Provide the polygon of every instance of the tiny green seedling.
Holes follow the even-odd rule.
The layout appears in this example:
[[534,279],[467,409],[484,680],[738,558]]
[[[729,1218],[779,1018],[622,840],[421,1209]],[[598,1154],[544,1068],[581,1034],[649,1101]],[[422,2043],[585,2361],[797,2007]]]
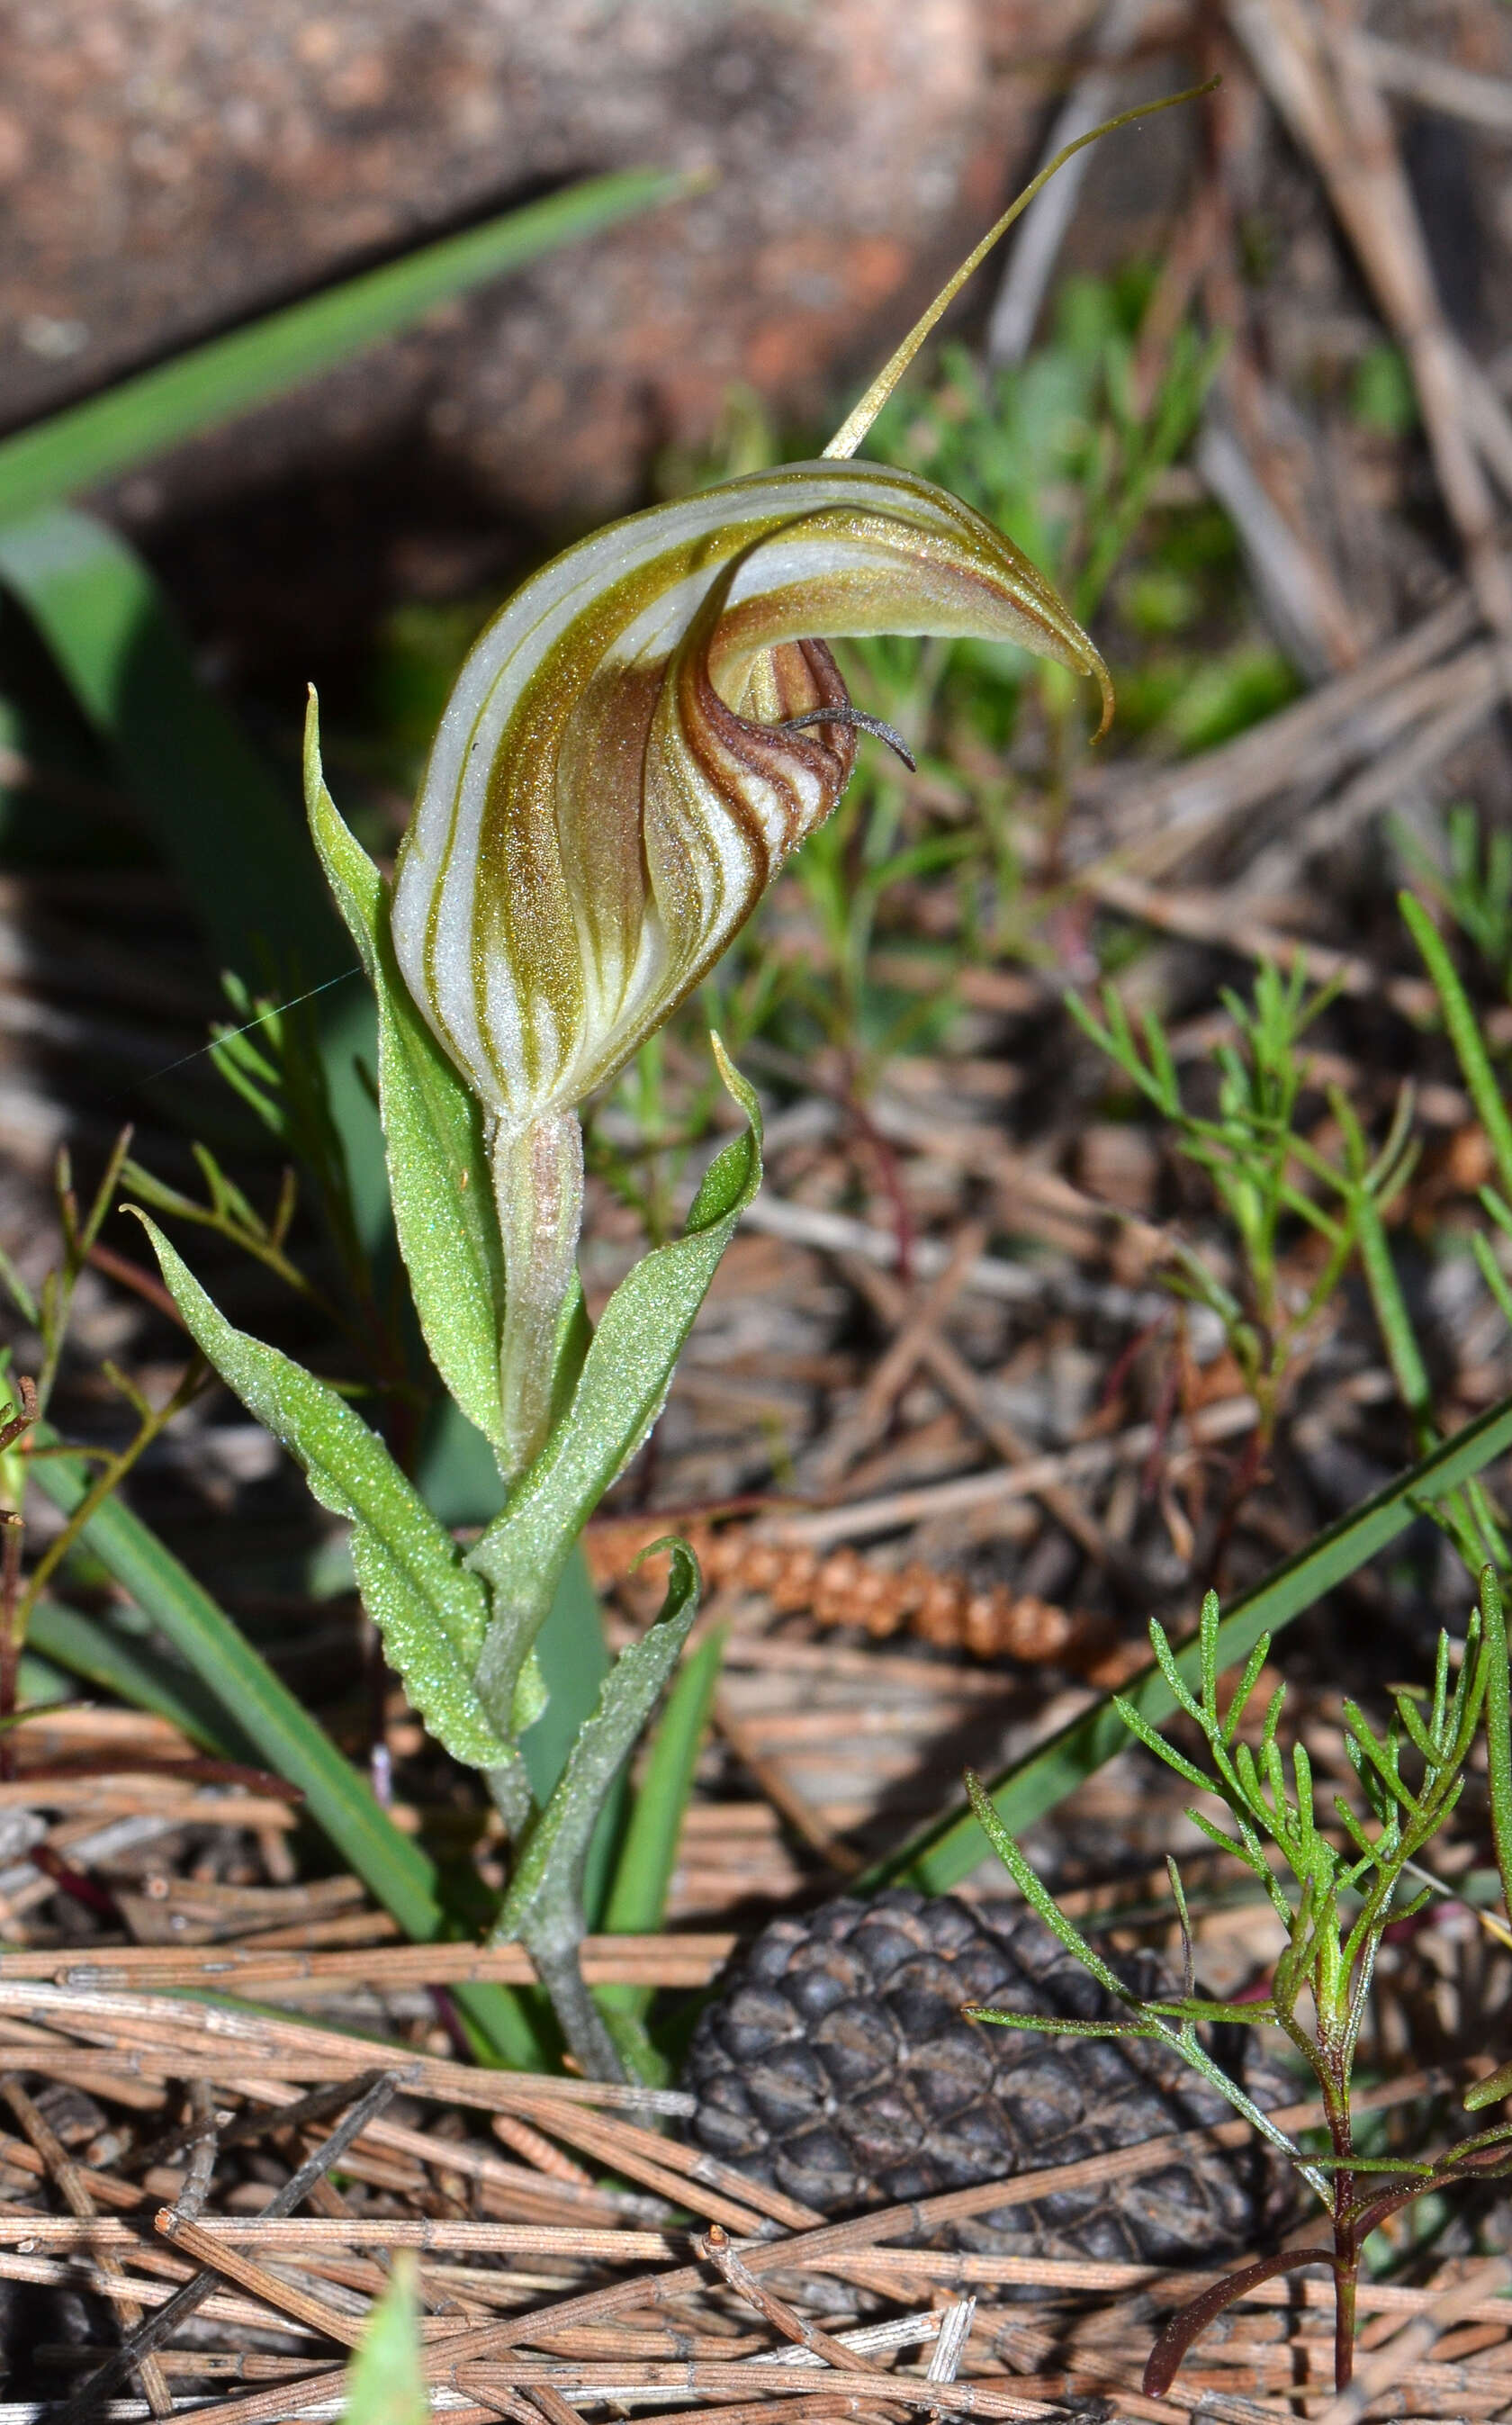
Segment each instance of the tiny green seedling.
[[[1207,1746],[1206,1769],[1162,1737],[1127,1700],[1116,1703],[1128,1728],[1192,1788],[1224,1806],[1229,1823],[1194,1806],[1186,1815],[1207,1839],[1243,1863],[1269,1901],[1284,1937],[1264,1999],[1234,2004],[1198,1995],[1185,1895],[1174,1858],[1166,1862],[1184,1950],[1183,1993],[1168,1999],[1139,1999],[1083,1936],[1030,1866],[974,1775],[966,1784],[975,1816],[1027,1902],[1128,2016],[1103,2022],[1073,2022],[982,2007],[969,2008],[972,2018],[1046,2033],[1156,2039],[1175,2050],[1298,2170],[1327,2214],[1331,2243],[1289,2248],[1223,2278],[1169,2321],[1146,2365],[1145,2393],[1161,2397],[1195,2339],[1229,2305],[1273,2277],[1321,2263],[1330,2268],[1336,2290],[1335,2376],[1341,2391],[1352,2375],[1357,2286],[1363,2244],[1371,2232],[1411,2201],[1458,2184],[1512,2175],[1512,2125],[1498,2125],[1423,2162],[1365,2157],[1356,2150],[1351,2108],[1352,2070],[1385,1930],[1423,1908],[1434,1887],[1413,1885],[1423,1855],[1461,1800],[1472,1749],[1485,1723],[1493,1823],[1505,1894],[1512,1878],[1512,1749],[1509,1745],[1507,1639],[1499,1579],[1487,1566],[1456,1671],[1449,1637],[1440,1634],[1431,1694],[1398,1689],[1385,1732],[1377,1732],[1355,1702],[1343,1703],[1343,1744],[1361,1790],[1358,1801],[1337,1792],[1319,1808],[1310,1759],[1300,1741],[1284,1756],[1279,1740],[1285,1687],[1274,1691],[1253,1746],[1240,1733],[1269,1650],[1268,1636],[1257,1643],[1225,1708],[1218,1702],[1218,1601],[1210,1593],[1201,1611],[1199,1691],[1185,1685],[1164,1629],[1152,1621],[1150,1639],[1168,1689]],[[1267,2024],[1280,2031],[1316,2080],[1330,2147],[1326,2157],[1305,2154],[1217,2063],[1198,2032],[1209,2023]],[[1466,2106],[1482,2108],[1512,2088],[1512,2066],[1471,2091]]]
[[[1238,1276],[1231,1287],[1196,1250],[1182,1247],[1170,1280],[1173,1290],[1214,1312],[1258,1408],[1256,1460],[1270,1445],[1299,1350],[1357,1251],[1369,1270],[1383,1213],[1410,1174],[1415,1157],[1407,1133],[1411,1100],[1404,1089],[1390,1133],[1378,1154],[1368,1153],[1356,1117],[1340,1089],[1329,1089],[1328,1103],[1344,1140],[1344,1161],[1329,1162],[1303,1133],[1298,1110],[1310,1075],[1302,1039],[1337,993],[1338,984],[1309,993],[1301,956],[1288,974],[1263,961],[1249,1001],[1226,988],[1220,996],[1235,1034],[1214,1049],[1218,1103],[1207,1116],[1187,1106],[1168,1037],[1156,1013],[1147,1013],[1137,1036],[1115,987],[1103,988],[1102,1020],[1074,994],[1066,996],[1068,1009],[1093,1043],[1162,1116],[1180,1153],[1204,1173],[1238,1245]],[[1283,1232],[1289,1223],[1311,1231],[1321,1252],[1305,1290],[1293,1289],[1283,1264]]]

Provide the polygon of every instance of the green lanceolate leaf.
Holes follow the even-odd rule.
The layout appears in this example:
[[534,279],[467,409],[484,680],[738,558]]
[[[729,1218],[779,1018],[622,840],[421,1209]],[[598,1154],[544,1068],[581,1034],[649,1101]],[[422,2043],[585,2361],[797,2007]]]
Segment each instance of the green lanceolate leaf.
[[345,825],[324,781],[320,757],[317,703],[312,692],[305,734],[305,787],[312,834],[330,888],[374,989],[378,1006],[379,1096],[395,1225],[424,1336],[439,1373],[458,1405],[495,1448],[502,1443],[499,1348],[504,1293],[503,1262],[492,1188],[477,1102],[422,1020],[396,968],[390,939],[388,896],[381,876]]
[[505,1510],[473,1549],[468,1561],[493,1586],[496,1613],[485,1655],[490,1706],[507,1708],[518,1675],[571,1549],[605,1490],[644,1441],[661,1411],[680,1353],[737,1222],[761,1184],[761,1116],[754,1094],[714,1039],[723,1083],[748,1116],[748,1130],[714,1158],[691,1209],[684,1236],[647,1255],[621,1282],[601,1318],[569,1408],[536,1464],[522,1479]]
[[[1408,1529],[1424,1504],[1445,1498],[1512,1446],[1512,1403],[1505,1399],[1327,1530],[1233,1605],[1219,1626],[1210,1655],[1218,1673],[1245,1661],[1263,1633],[1278,1631]],[[1153,1728],[1173,1711],[1176,1696],[1153,1662],[1122,1688],[1120,1695],[1107,1694],[991,1782],[990,1802],[1010,1833],[1019,1837],[1129,1742],[1115,1701],[1120,1696]],[[948,1891],[974,1869],[989,1848],[975,1815],[950,1813],[858,1879],[859,1890],[899,1882],[933,1892]],[[1174,1664],[1189,1688],[1201,1677],[1202,1647],[1194,1636],[1174,1652]]]
[[495,1933],[496,1943],[520,1938],[530,1945],[542,1932],[580,1931],[582,1877],[598,1816],[671,1673],[697,1614],[700,1580],[697,1562],[684,1543],[673,1539],[668,1590],[656,1621],[645,1635],[623,1650],[605,1679],[594,1713],[579,1730],[566,1767],[545,1808],[531,1827]]
[[217,1309],[155,1225],[142,1213],[166,1283],[201,1351],[252,1413],[298,1458],[320,1504],[351,1522],[353,1556],[363,1601],[381,1632],[387,1655],[429,1729],[455,1758],[480,1768],[507,1758],[509,1746],[491,1724],[471,1678],[488,1625],[485,1594],[382,1443],[336,1391],[280,1352],[235,1329]]
[[0,519],[33,510],[121,473],[200,430],[212,427],[333,367],[358,351],[405,327],[437,304],[690,189],[688,178],[649,169],[630,169],[601,177],[411,251],[398,260],[358,275],[146,371],[0,442]]

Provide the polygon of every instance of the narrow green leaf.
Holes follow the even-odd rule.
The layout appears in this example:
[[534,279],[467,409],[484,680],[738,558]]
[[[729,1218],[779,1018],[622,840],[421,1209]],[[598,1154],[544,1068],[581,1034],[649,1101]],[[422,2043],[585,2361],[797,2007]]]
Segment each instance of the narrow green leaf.
[[502,1444],[499,1345],[504,1300],[503,1259],[480,1113],[475,1098],[425,1024],[398,971],[390,938],[387,888],[339,814],[322,775],[316,699],[312,691],[305,727],[304,776],[311,831],[327,878],[374,990],[378,1011],[379,1099],[395,1228],[425,1340],[446,1388],[466,1415],[496,1448]]
[[1162,1737],[1136,1708],[1119,1694],[1115,1694],[1113,1704],[1120,1719],[1140,1742],[1190,1784],[1202,1791],[1212,1792],[1217,1791],[1215,1781]]
[[1126,2020],[1105,2023],[1080,2021],[1070,2018],[1040,2015],[991,2007],[969,2005],[961,2008],[966,2017],[982,2022],[1057,2037],[1067,2036],[1109,2039],[1162,2037],[1166,2034],[1153,2025],[1142,2024],[1132,2013]]
[[397,2252],[390,2282],[370,2311],[350,2366],[343,2425],[430,2425],[431,2408],[425,2374],[419,2305],[412,2251]]
[[1512,2062],[1499,2067],[1495,2072],[1475,2083],[1465,2095],[1463,2102],[1468,2110],[1476,2111],[1500,2102],[1512,2093]]
[[597,178],[457,234],[415,249],[397,261],[342,281],[312,297],[264,315],[242,329],[216,338],[0,442],[0,521],[32,511],[150,459],[188,436],[220,424],[332,368],[363,348],[412,323],[433,306],[691,189],[689,178],[654,170],[630,169]]
[[[644,1775],[635,1797],[602,1922],[608,1934],[648,1934],[661,1928],[700,1750],[717,1684],[726,1639],[724,1629],[711,1632],[678,1672],[647,1757]],[[652,1990],[610,1985],[597,1991],[600,2006],[642,2015],[651,2000]]]
[[[1219,1627],[1216,1657],[1220,1673],[1247,1658],[1262,1633],[1278,1631],[1408,1529],[1424,1502],[1442,1499],[1512,1446],[1512,1399],[1504,1400],[1339,1521],[1234,1604]],[[1109,1694],[995,1779],[989,1791],[993,1807],[1011,1833],[1021,1834],[1126,1744],[1129,1739]],[[948,1891],[977,1866],[988,1845],[973,1815],[950,1813],[872,1868],[856,1883],[861,1891],[901,1882],[933,1892]],[[1172,1712],[1175,1698],[1153,1662],[1122,1689],[1122,1694],[1152,1726]],[[1194,1636],[1174,1654],[1178,1668],[1188,1686],[1199,1674],[1199,1646]]]
[[[310,1814],[342,1857],[413,1942],[431,1941],[448,1933],[434,1866],[419,1846],[398,1830],[358,1773],[204,1589],[151,1530],[116,1498],[110,1498],[90,1518],[82,1536],[117,1583],[149,1617],[255,1746],[262,1761],[299,1791]],[[520,2068],[540,2068],[543,2051],[519,1999],[507,1989],[469,1984],[453,1989],[454,1999],[503,2061]],[[84,1461],[52,1453],[29,1460],[29,1479],[66,1517],[75,1511],[90,1485]],[[34,1435],[38,1446],[56,1450],[57,1435],[42,1424]]]
[[1128,2006],[1137,2000],[1075,1926],[1025,1857],[1017,1841],[1000,1817],[974,1773],[968,1771],[965,1777],[966,1792],[973,1810],[993,1850],[1038,1917],[1108,1994]]
[[670,1675],[698,1612],[700,1569],[685,1543],[671,1542],[671,1574],[662,1610],[649,1631],[623,1650],[603,1683],[595,1712],[580,1729],[565,1769],[548,1805],[531,1827],[494,1935],[497,1943],[518,1937],[530,1944],[540,1922],[555,1931],[580,1913],[583,1873],[599,1814]]
[[346,967],[349,957],[320,891],[309,849],[281,795],[236,727],[197,678],[185,638],[149,570],[124,539],[93,517],[62,509],[0,528],[0,581],[13,592],[37,626],[85,715],[117,758],[149,831],[177,875],[218,960],[260,978],[265,968],[312,985]]
[[1424,907],[1410,892],[1399,894],[1399,909],[1423,958],[1440,1003],[1448,1033],[1497,1166],[1499,1182],[1504,1195],[1512,1195],[1512,1125],[1491,1066],[1476,1015],[1461,984],[1446,946]]
[[509,1757],[510,1746],[491,1725],[472,1678],[488,1623],[485,1592],[380,1441],[336,1391],[284,1355],[237,1330],[220,1313],[148,1214],[138,1213],[152,1240],[165,1281],[201,1351],[255,1417],[297,1457],[319,1503],[352,1523],[352,1554],[364,1603],[382,1635],[386,1654],[429,1730],[454,1757],[476,1768],[491,1768]]
[[257,1747],[189,1673],[174,1669],[147,1644],[129,1641],[108,1622],[88,1616],[56,1600],[42,1599],[32,1608],[27,1622],[27,1644],[70,1674],[138,1708],[165,1718],[190,1740],[217,1757],[243,1760],[257,1757]]
[[321,885],[310,845],[281,794],[232,719],[198,678],[185,636],[149,569],[121,536],[89,515],[60,508],[0,528],[0,579],[28,614],[85,716],[113,757],[148,834],[178,883],[218,967],[238,970],[263,987],[288,993],[320,992],[319,1029],[330,1113],[345,1154],[359,1229],[370,1249],[385,1235],[390,1219],[378,1118],[357,1069],[372,1057],[372,1010],[360,985],[343,982],[356,969]]
[[1512,1917],[1512,1685],[1509,1681],[1508,1638],[1500,1582],[1493,1566],[1486,1566],[1480,1576],[1480,1598],[1483,1630],[1482,1663],[1486,1677],[1484,1708],[1488,1756],[1488,1778],[1494,1841],[1505,1911]]
[[[1187,1687],[1164,1628],[1152,1620],[1150,1627],[1150,1637],[1156,1662],[1175,1704],[1179,1706],[1196,1722],[1201,1724],[1203,1711],[1199,1701]],[[1201,1639],[1198,1635],[1198,1674],[1200,1674]]]
[[1270,1645],[1269,1636],[1263,1634],[1252,1648],[1222,1725],[1220,1742],[1222,1748],[1231,1749],[1239,1726],[1269,1653]]
[[509,1626],[509,1641],[489,1644],[490,1688],[503,1695],[523,1662],[546,1579],[554,1584],[584,1525],[609,1486],[644,1441],[662,1409],[679,1355],[742,1212],[761,1182],[760,1113],[754,1093],[729,1063],[716,1037],[715,1048],[722,1080],[747,1115],[748,1131],[716,1156],[697,1195],[684,1237],[648,1254],[620,1283],[605,1309],[590,1345],[570,1407],[534,1467],[521,1479],[505,1510],[475,1546],[468,1562],[491,1583],[499,1612],[494,1627]]

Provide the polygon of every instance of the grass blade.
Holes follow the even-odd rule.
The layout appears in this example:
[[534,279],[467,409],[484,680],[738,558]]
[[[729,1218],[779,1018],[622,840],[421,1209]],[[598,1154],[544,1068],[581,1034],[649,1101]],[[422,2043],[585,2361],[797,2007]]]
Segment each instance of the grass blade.
[[[1512,1444],[1512,1399],[1504,1400],[1342,1519],[1232,1606],[1218,1629],[1216,1658],[1220,1672],[1246,1659],[1262,1633],[1278,1631],[1411,1526],[1423,1502],[1440,1499],[1472,1477]],[[1011,1835],[1021,1834],[1131,1741],[1110,1693],[996,1778],[989,1789],[992,1805]],[[934,1892],[949,1891],[988,1855],[988,1839],[971,1811],[948,1816],[915,1837],[856,1881],[861,1891],[896,1883]],[[1169,1685],[1153,1662],[1121,1689],[1121,1695],[1153,1726],[1177,1706]],[[1195,1634],[1175,1654],[1178,1672],[1190,1684],[1199,1677],[1200,1646]]]
[[[604,1909],[603,1927],[606,1933],[649,1934],[660,1929],[677,1857],[683,1824],[721,1665],[726,1637],[723,1629],[711,1632],[679,1670],[655,1733],[641,1783],[635,1798]],[[651,2000],[652,1990],[611,1985],[598,1990],[600,2005],[642,2015]]]
[[1512,1195],[1512,1125],[1482,1036],[1479,1021],[1456,971],[1450,954],[1431,918],[1414,895],[1404,891],[1399,897],[1399,909],[1416,944],[1440,1000],[1448,1033],[1496,1164],[1499,1182],[1504,1195]]
[[150,459],[194,433],[211,428],[341,363],[364,347],[403,329],[435,305],[690,190],[689,178],[652,169],[632,169],[600,177],[426,246],[179,355],[0,442],[0,522],[31,513]]
[[113,530],[88,515],[57,510],[0,529],[0,576],[36,625],[85,715],[116,759],[154,843],[179,880],[217,959],[249,976],[297,972],[309,986],[355,961],[326,898],[314,851],[279,789],[235,725],[198,680],[185,638],[147,566]]
[[[217,964],[273,991],[299,994],[357,971],[356,958],[328,899],[311,840],[236,725],[197,678],[185,635],[149,570],[118,534],[88,515],[59,508],[0,530],[0,580],[29,615],[85,716],[113,758],[159,856],[177,880]],[[333,1116],[346,1149],[359,1229],[371,1248],[388,1228],[388,1196],[378,1120],[353,1065],[373,1059],[374,1006],[361,983],[335,983],[321,1005],[321,1047]]]
[[[375,1799],[365,1782],[224,1613],[151,1530],[114,1498],[90,1518],[83,1536],[112,1576],[158,1628],[245,1732],[265,1763],[302,1792],[307,1809],[357,1876],[413,1941],[428,1941],[449,1933],[434,1866],[421,1849],[403,1835]],[[515,2067],[539,2068],[543,2051],[519,2000],[507,1988],[470,1985],[454,1988],[453,1998],[499,2058]],[[89,1486],[83,1461],[52,1454],[30,1459],[30,1479],[67,1515]],[[56,1437],[40,1427],[36,1445],[53,1447]]]
[[216,1757],[244,1761],[257,1758],[257,1747],[193,1676],[174,1671],[148,1644],[127,1641],[109,1625],[52,1599],[35,1604],[27,1621],[27,1645],[66,1672],[138,1708],[169,1720],[189,1740]]
[[1493,1833],[1504,1906],[1512,1919],[1512,1681],[1509,1678],[1507,1630],[1500,1581],[1493,1567],[1487,1566],[1481,1576],[1481,1605],[1483,1616],[1483,1657],[1487,1680],[1484,1707],[1488,1759],[1488,1780]]

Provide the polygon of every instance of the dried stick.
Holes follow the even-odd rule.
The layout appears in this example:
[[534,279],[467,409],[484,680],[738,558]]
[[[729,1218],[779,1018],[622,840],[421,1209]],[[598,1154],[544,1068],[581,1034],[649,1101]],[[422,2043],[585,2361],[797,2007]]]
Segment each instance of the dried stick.
[[[10,2074],[0,2080],[0,2089],[74,2217],[92,2223],[98,2220],[98,2210],[81,2172],[19,2080]],[[144,2310],[126,2288],[123,2268],[112,2252],[101,2250],[96,2260],[123,2331],[129,2336],[142,2326]],[[171,2415],[173,2400],[160,2367],[149,2353],[135,2369],[143,2395],[154,2417]]]
[[955,2381],[970,2336],[977,2303],[973,2295],[952,2304],[944,2312],[927,2371],[930,2381]]
[[1497,640],[1504,683],[1512,692],[1512,579],[1496,543],[1494,500],[1467,425],[1455,345],[1439,305],[1428,254],[1384,103],[1369,75],[1355,72],[1351,53],[1355,24],[1348,0],[1323,0],[1323,25],[1315,26],[1299,0],[1230,0],[1230,16],[1258,74],[1295,140],[1310,153],[1391,327],[1409,360],[1440,492],[1465,552],[1467,569],[1482,616]]
[[1019,1467],[968,1474],[807,1516],[785,1518],[769,1527],[773,1539],[815,1547],[895,1530],[937,1517],[1039,1494],[1048,1486],[1101,1478],[1121,1465],[1143,1463],[1157,1448],[1167,1447],[1178,1452],[1232,1437],[1254,1427],[1254,1401],[1235,1396],[1198,1409],[1190,1421],[1174,1425],[1165,1439],[1158,1425],[1147,1421],[1106,1438],[1085,1441],[1066,1451],[1035,1458]]
[[753,2275],[731,2245],[724,2231],[716,2224],[697,2245],[699,2251],[735,2291],[784,2337],[823,2363],[843,2372],[859,2367],[869,2370],[871,2361],[841,2344],[763,2285]]
[[[214,2290],[219,2276],[208,2268],[194,2276],[82,2385],[54,2420],[54,2425],[87,2425],[99,2414],[99,2405],[143,2358],[161,2346]],[[265,2213],[271,2218],[291,2215],[365,2127],[379,2114],[392,2098],[400,2081],[397,2073],[378,2076],[349,2108],[330,2136],[276,2192]]]
[[941,1336],[943,1321],[965,1284],[970,1270],[987,1245],[985,1225],[969,1220],[960,1227],[950,1245],[946,1266],[928,1285],[909,1296],[900,1291],[893,1336],[867,1380],[858,1405],[834,1427],[815,1468],[816,1480],[827,1489],[840,1481],[856,1460],[882,1436],[894,1415],[897,1400],[926,1355],[929,1341]]
[[775,1763],[762,1751],[730,1704],[727,1694],[716,1693],[712,1710],[712,1725],[778,1813],[839,1879],[855,1876],[864,1865],[863,1856],[839,1839]]
[[1512,2281],[1512,2263],[1499,2256],[1476,2267],[1435,2300],[1425,2311],[1357,2366],[1354,2381],[1324,2412],[1316,2425],[1355,2425],[1371,2404],[1420,2365],[1440,2337],[1488,2297],[1504,2291]]
[[[939,1385],[1009,1467],[1029,1462],[1036,1453],[1018,1432],[987,1405],[979,1377],[966,1359],[939,1331],[924,1330],[919,1341],[919,1357]],[[1091,1560],[1102,1567],[1113,1563],[1111,1550],[1102,1529],[1071,1490],[1052,1483],[1038,1495],[1040,1502]],[[852,1255],[839,1258],[847,1278],[885,1319],[896,1324],[902,1319],[904,1293],[893,1277]],[[964,1285],[970,1275],[968,1271],[957,1285]],[[969,1239],[980,1233],[967,1231]]]
[[[267,2305],[290,2317],[343,2347],[355,2348],[361,2340],[364,2319],[354,2317],[285,2280],[170,2208],[164,2208],[157,2216],[157,2227],[169,2243],[211,2270],[208,2278],[224,2275]],[[322,2184],[313,2179],[306,2192],[313,2195]]]

